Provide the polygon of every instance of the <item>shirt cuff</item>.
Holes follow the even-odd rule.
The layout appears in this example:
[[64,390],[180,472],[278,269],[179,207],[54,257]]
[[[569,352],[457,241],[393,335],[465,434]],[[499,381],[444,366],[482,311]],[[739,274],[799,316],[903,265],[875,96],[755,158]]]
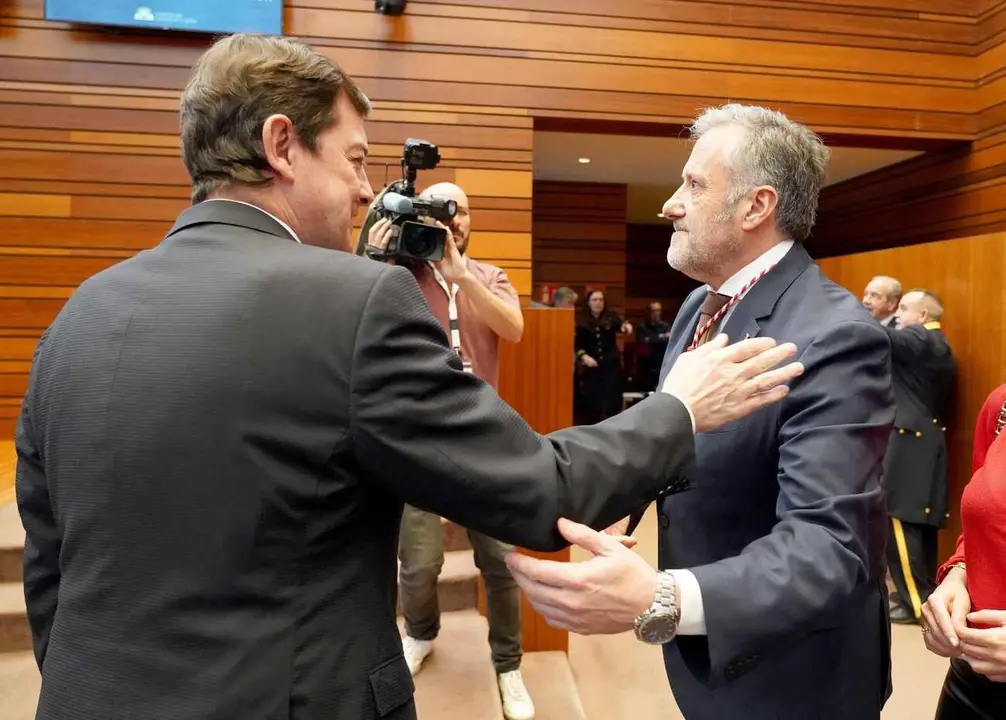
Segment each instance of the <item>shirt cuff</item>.
[[678,587],[680,607],[680,614],[677,635],[706,635],[706,629],[703,604],[700,586],[693,573],[688,570],[679,569],[668,571],[673,577]]

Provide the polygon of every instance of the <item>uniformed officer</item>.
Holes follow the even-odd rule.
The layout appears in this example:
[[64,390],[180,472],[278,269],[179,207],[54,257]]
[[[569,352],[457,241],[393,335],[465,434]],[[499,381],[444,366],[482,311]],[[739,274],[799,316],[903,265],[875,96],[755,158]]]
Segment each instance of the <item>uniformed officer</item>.
[[946,425],[955,385],[957,364],[941,326],[942,304],[935,292],[917,288],[903,295],[896,313],[896,328],[887,327],[892,349],[892,373],[897,408],[893,434],[886,453],[884,468],[884,485],[888,503],[891,535],[888,544],[888,563],[897,591],[891,595],[891,621],[901,623],[915,623],[920,616],[922,604],[935,587],[938,529],[944,526],[948,517],[948,485]]

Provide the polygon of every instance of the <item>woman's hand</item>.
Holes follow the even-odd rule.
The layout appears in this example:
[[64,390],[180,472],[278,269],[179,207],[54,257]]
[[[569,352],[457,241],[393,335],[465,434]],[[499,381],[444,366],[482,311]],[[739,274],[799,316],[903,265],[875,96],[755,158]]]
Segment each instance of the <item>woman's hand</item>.
[[967,629],[967,615],[971,608],[971,601],[966,585],[966,572],[960,568],[953,568],[922,606],[923,628],[923,637],[928,650],[943,657],[953,658],[961,655],[961,645],[958,633]]
[[582,364],[586,367],[591,368],[595,368],[598,366],[597,361],[587,354],[583,354],[580,358]]
[[1006,682],[1006,611],[998,610],[983,610],[966,615],[969,624],[987,626],[983,628],[966,627],[959,630],[961,656],[971,666],[974,671],[996,682]]
[[631,323],[627,321],[622,323],[620,330],[622,334],[631,334],[633,330],[633,327]]

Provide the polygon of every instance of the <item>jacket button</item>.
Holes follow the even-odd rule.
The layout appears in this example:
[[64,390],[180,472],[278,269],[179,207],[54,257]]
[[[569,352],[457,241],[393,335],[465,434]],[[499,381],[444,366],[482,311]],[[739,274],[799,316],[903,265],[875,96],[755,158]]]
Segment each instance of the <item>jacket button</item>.
[[941,427],[941,431],[946,432],[946,427]]
[[949,512],[945,515],[946,519],[950,519],[951,515]]
[[898,434],[900,435],[904,435],[905,434],[905,430],[903,428],[899,428],[898,430]]
[[929,507],[925,508],[925,513],[926,515],[930,515],[932,511],[931,512],[931,508],[927,508]]
[[917,438],[921,438],[923,434],[921,431],[917,431],[915,435]]
[[938,420],[937,418],[933,418],[933,424],[938,424]]
[[666,530],[669,526],[669,521],[665,514],[660,514],[658,523],[660,528]]

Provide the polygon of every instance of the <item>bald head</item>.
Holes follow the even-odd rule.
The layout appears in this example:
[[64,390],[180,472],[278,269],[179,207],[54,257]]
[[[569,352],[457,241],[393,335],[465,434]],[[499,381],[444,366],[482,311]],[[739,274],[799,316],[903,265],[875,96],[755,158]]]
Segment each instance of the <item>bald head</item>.
[[937,322],[941,320],[943,313],[943,307],[940,298],[931,291],[923,289],[913,289],[904,295],[900,302],[897,314],[899,327],[905,327],[913,325],[924,325],[930,322]]
[[433,196],[454,200],[457,205],[457,212],[448,225],[454,237],[454,241],[460,253],[465,254],[467,249],[470,232],[470,218],[468,197],[460,187],[452,183],[442,182],[430,186],[420,193],[420,199],[427,200]]
[[897,279],[887,276],[876,276],[867,284],[862,301],[864,306],[876,320],[881,321],[889,317],[897,311],[902,292],[902,285]]

